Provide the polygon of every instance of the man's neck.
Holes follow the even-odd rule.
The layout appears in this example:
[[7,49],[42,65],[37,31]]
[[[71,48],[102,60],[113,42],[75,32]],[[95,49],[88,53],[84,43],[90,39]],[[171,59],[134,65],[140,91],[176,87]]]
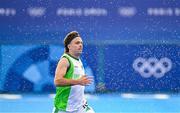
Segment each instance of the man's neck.
[[77,59],[79,59],[80,55],[76,55],[70,52],[68,53],[66,53],[73,57]]

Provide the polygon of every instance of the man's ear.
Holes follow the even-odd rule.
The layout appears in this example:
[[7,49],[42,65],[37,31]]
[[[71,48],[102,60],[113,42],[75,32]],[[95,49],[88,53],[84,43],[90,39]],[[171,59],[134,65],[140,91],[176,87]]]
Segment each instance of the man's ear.
[[68,46],[68,49],[70,49],[70,43]]

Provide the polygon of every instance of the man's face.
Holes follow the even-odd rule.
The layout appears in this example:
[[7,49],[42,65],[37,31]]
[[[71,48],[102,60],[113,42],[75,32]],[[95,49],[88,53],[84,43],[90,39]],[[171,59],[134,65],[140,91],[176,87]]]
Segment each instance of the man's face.
[[69,50],[70,51],[74,53],[75,54],[80,55],[82,53],[83,47],[83,43],[81,37],[78,37],[74,38],[68,46]]

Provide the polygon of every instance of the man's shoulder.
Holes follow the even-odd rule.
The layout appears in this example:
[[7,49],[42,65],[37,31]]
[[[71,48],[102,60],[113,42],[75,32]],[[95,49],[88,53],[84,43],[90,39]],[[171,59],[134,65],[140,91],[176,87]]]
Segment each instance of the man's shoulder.
[[66,63],[67,62],[68,64],[69,61],[67,57],[61,57],[59,61],[59,62],[63,62]]

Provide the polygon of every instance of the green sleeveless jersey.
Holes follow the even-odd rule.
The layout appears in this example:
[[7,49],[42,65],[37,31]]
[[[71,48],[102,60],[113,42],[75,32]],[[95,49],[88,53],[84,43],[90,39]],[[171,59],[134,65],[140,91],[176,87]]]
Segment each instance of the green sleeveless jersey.
[[[55,106],[56,109],[64,111],[72,111],[76,110],[86,102],[85,98],[84,97],[84,89],[85,87],[81,85],[75,85],[71,86],[68,86],[56,87],[56,94],[54,102]],[[73,57],[65,53],[61,58],[64,57],[68,59],[70,66],[67,71],[65,75],[65,78],[70,79],[77,79],[81,77],[83,75],[85,75],[85,73],[83,65],[80,59],[73,58]]]

